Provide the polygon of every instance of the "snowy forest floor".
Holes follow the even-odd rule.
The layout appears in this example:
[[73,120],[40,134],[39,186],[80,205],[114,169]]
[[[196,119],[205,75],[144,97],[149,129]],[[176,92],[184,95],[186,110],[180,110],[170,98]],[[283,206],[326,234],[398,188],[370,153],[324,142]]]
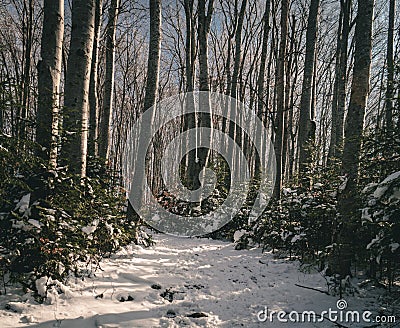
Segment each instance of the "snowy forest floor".
[[[267,252],[262,253],[261,249],[235,250],[233,244],[209,239],[185,239],[164,235],[155,235],[156,246],[148,248],[130,246],[102,262],[101,269],[91,278],[75,279],[68,284],[63,293],[49,298],[48,304],[38,304],[28,295],[17,294],[17,290],[8,290],[7,295],[0,295],[0,327],[201,327],[332,327],[377,327],[377,323],[342,323],[343,326],[326,321],[318,323],[280,323],[275,317],[273,323],[258,321],[257,314],[266,306],[271,310],[298,311],[313,311],[319,313],[330,308],[337,310],[336,303],[338,298],[314,290],[303,288],[296,285],[308,286],[323,291],[327,290],[325,279],[317,272],[306,273],[299,270],[299,263],[285,258],[280,259]],[[376,298],[382,293],[377,291],[372,293],[359,293],[345,298],[349,306],[346,310],[371,311],[376,315],[381,311]]]

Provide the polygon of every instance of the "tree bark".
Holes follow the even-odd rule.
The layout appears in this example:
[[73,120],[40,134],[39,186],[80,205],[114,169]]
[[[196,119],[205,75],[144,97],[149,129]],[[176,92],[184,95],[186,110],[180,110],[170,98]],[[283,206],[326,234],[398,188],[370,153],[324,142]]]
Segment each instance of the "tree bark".
[[19,138],[24,139],[26,138],[26,124],[28,117],[28,112],[30,101],[30,94],[31,72],[32,49],[33,37],[34,0],[28,0],[28,5],[25,0],[24,0],[23,9],[27,16],[26,34],[26,38],[24,46],[24,60],[23,85],[23,90],[22,105],[19,117],[18,116],[19,124]]
[[341,149],[343,145],[344,131],[344,120],[346,101],[347,71],[348,49],[348,42],[350,30],[350,22],[351,0],[341,0],[341,10],[337,46],[336,62],[335,81],[332,108],[332,113],[331,134],[329,152],[328,158],[339,158],[341,154]]
[[[185,89],[188,94],[187,103],[188,108],[194,108],[194,96],[191,94],[194,90],[194,79],[195,57],[196,48],[195,39],[195,25],[193,12],[194,0],[184,0],[184,4],[186,27],[186,44],[185,63],[186,67],[185,72],[186,84]],[[186,182],[188,187],[192,188],[196,178],[194,175],[196,164],[196,154],[194,151],[190,151],[187,155],[187,161]],[[196,128],[196,118],[194,113],[186,116],[184,119],[184,130]]]
[[264,82],[266,66],[266,62],[268,49],[268,45],[270,26],[269,20],[270,16],[270,0],[266,0],[266,6],[263,18],[263,37],[261,55],[259,72],[257,82],[257,115],[261,120],[264,112]]
[[64,164],[68,165],[71,172],[75,174],[79,174],[83,177],[86,176],[86,163],[87,147],[88,125],[88,97],[94,34],[95,8],[95,0],[74,0],[72,10],[72,23],[70,47],[66,75],[64,103],[63,130],[65,139],[62,148],[62,159]]
[[161,0],[150,0],[150,33],[149,52],[147,70],[147,76],[143,112],[152,107],[156,102],[159,79],[160,54],[161,40]]
[[104,87],[104,99],[101,123],[99,131],[99,157],[108,161],[110,144],[110,124],[113,113],[113,101],[114,79],[115,44],[115,40],[116,26],[118,18],[119,0],[112,0],[110,5],[108,22],[106,36],[106,67]]
[[278,60],[277,65],[276,95],[277,99],[276,105],[277,111],[275,123],[275,130],[276,130],[274,147],[276,159],[276,180],[274,188],[273,197],[280,200],[280,196],[282,187],[282,163],[284,135],[285,124],[284,120],[285,102],[285,73],[286,43],[288,31],[289,4],[291,0],[282,0],[281,6],[281,31]]
[[[198,40],[199,48],[198,52],[199,68],[199,90],[201,91],[210,92],[208,58],[208,38],[213,10],[213,0],[208,0],[208,6],[206,9],[206,0],[198,0]],[[196,157],[194,168],[190,169],[194,171],[189,172],[192,182],[189,189],[195,190],[199,188],[200,186],[199,174],[202,168],[207,165],[209,154],[209,149],[203,148],[199,148],[197,151],[197,159]],[[200,101],[199,106],[206,109],[207,113],[202,112],[198,114],[198,127],[211,128],[211,109],[208,96],[203,94],[198,101]]]
[[64,29],[64,0],[45,0],[43,9],[44,21],[41,42],[41,59],[38,64],[38,93],[36,141],[40,144],[42,148],[39,155],[44,159],[49,162],[52,167],[56,167],[57,152],[58,120],[60,85],[62,58],[62,49]]
[[358,225],[359,216],[358,209],[358,203],[357,182],[365,111],[366,107],[369,88],[371,57],[373,14],[374,0],[358,0],[358,12],[356,21],[353,75],[351,90],[351,95],[345,129],[345,138],[342,162],[342,172],[346,177],[346,183],[344,189],[339,195],[338,204],[338,208],[341,218],[341,229],[338,236],[339,252],[338,260],[336,269],[342,278],[351,275],[352,251],[352,246]]
[[[145,94],[144,105],[142,109],[143,113],[156,104],[159,81],[159,73],[161,49],[161,0],[149,0],[150,12],[150,31],[149,50],[147,64],[147,74]],[[145,189],[145,181],[146,177],[144,173],[145,168],[139,168],[134,170],[134,175],[133,180],[139,182],[139,186],[131,186],[131,188],[137,188],[137,192],[134,194],[138,197],[135,201],[138,208],[142,208],[144,204],[143,201],[143,192]],[[148,122],[143,122],[142,127],[140,125],[139,144],[143,144],[147,140],[151,139],[151,132],[152,119]],[[133,208],[129,202],[127,215],[129,219],[133,217]],[[160,145],[154,143],[155,153],[159,150]],[[159,160],[155,156],[154,161]]]
[[90,112],[89,119],[89,126],[88,149],[88,156],[98,157],[98,139],[99,125],[98,127],[99,119],[99,110],[98,87],[98,68],[99,46],[101,26],[102,10],[103,0],[96,0],[95,19],[95,31],[93,45],[93,49],[91,70],[89,90],[89,108]]
[[312,147],[314,136],[312,135],[315,130],[313,127],[313,119],[311,111],[312,101],[313,85],[315,53],[319,6],[319,0],[311,0],[309,12],[306,36],[306,50],[304,68],[304,74],[302,88],[300,107],[299,130],[299,134],[298,138],[299,142],[299,171],[301,178],[306,176],[308,167],[311,163],[312,150],[309,148]]
[[390,0],[389,5],[389,24],[388,29],[387,50],[387,54],[386,58],[387,64],[387,79],[386,96],[385,103],[386,107],[385,111],[386,125],[386,130],[391,130],[393,127],[393,109],[394,87],[394,61],[393,57],[394,39],[395,0]]
[[[265,125],[266,123],[264,119],[264,100],[265,102],[264,93],[264,82],[265,78],[266,64],[268,49],[268,45],[270,26],[270,0],[266,0],[265,11],[263,17],[263,34],[261,54],[259,71],[257,79],[257,116]],[[260,162],[255,160],[255,166],[254,170],[256,175],[259,175],[260,171]],[[267,141],[262,138],[267,136],[256,135],[258,143],[259,142],[263,144]],[[264,154],[260,154],[260,160],[264,159]],[[261,147],[262,151],[265,147]]]
[[235,47],[234,68],[232,78],[232,85],[230,95],[231,97],[236,99],[237,97],[237,90],[239,74],[239,70],[241,59],[241,52],[242,34],[243,24],[245,12],[246,10],[247,0],[242,0],[240,10],[236,27],[235,42]]

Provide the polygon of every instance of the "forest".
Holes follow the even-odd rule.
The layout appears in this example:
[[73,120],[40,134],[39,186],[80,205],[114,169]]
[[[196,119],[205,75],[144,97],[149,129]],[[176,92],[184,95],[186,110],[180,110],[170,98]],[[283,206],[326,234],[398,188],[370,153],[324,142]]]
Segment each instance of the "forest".
[[[1,0],[0,11],[0,307],[19,313],[9,301],[16,295],[32,295],[20,303],[50,304],[67,290],[70,281],[90,279],[108,270],[122,251],[139,258],[152,250],[162,258],[164,247],[173,254],[190,248],[223,249],[228,258],[241,254],[241,270],[247,263],[264,263],[261,254],[290,265],[297,263],[296,271],[319,275],[322,280],[299,288],[341,301],[363,292],[370,296],[378,293],[373,303],[400,321],[400,29],[399,4],[391,0]],[[203,308],[185,317],[168,308],[167,318],[156,323],[144,320],[143,327],[178,327],[182,326],[233,327],[233,322],[215,318]],[[205,284],[202,280],[181,292],[158,282],[150,285],[153,290],[167,288],[160,298],[172,303],[178,293],[201,292]],[[235,324],[258,327],[259,323],[236,320]],[[226,268],[210,253],[209,263]],[[135,299],[131,294],[119,297],[119,302]],[[334,327],[350,327],[331,320]],[[42,322],[24,317],[25,323]],[[269,275],[280,275],[270,268]],[[190,294],[196,304],[198,295]]]

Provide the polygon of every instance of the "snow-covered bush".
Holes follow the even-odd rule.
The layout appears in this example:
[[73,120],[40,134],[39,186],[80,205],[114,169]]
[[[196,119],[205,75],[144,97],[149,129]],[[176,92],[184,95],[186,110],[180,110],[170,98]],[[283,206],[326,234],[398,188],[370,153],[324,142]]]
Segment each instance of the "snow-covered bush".
[[0,275],[6,276],[28,288],[35,290],[35,281],[44,276],[61,281],[71,274],[80,275],[80,265],[86,264],[86,273],[95,270],[102,258],[117,250],[120,246],[136,240],[138,228],[135,223],[127,219],[125,195],[120,186],[111,182],[111,177],[105,166],[98,161],[91,160],[88,166],[88,176],[83,179],[69,173],[65,167],[54,170],[48,170],[41,160],[34,155],[28,145],[24,145],[24,149],[11,138],[1,136],[0,143],[0,193],[1,197],[0,222]]
[[366,197],[366,202],[365,206],[362,210],[362,218],[363,224],[369,228],[371,238],[365,248],[369,251],[372,262],[371,274],[375,275],[377,270],[376,267],[384,263],[384,276],[387,278],[390,286],[400,275],[400,181],[400,170],[387,176],[384,180],[379,183],[373,183],[364,188],[363,192]]
[[337,192],[341,181],[334,176],[337,172],[332,169],[328,170],[318,166],[313,172],[312,186],[308,188],[302,188],[294,184],[284,188],[280,200],[271,202],[262,215],[253,225],[252,232],[241,237],[242,239],[251,240],[259,244],[265,249],[279,250],[289,256],[298,258],[304,263],[317,264],[320,270],[324,269],[328,262],[327,258],[332,249],[333,238],[338,225],[336,212]]

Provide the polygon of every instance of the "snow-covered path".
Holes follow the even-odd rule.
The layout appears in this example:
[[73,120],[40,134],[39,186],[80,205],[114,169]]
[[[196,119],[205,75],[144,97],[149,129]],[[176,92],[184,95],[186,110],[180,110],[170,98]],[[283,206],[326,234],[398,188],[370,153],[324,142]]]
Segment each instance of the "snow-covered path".
[[[234,251],[234,244],[205,239],[185,239],[162,235],[155,235],[156,246],[145,249],[137,246],[129,247],[103,262],[101,266],[103,271],[98,271],[95,278],[71,282],[69,291],[54,298],[52,305],[38,304],[29,299],[23,303],[24,297],[15,296],[14,302],[10,302],[10,296],[0,296],[0,327],[189,327],[260,327],[269,326],[280,327],[297,326],[299,324],[259,322],[256,314],[266,306],[272,310],[299,311],[312,310],[316,312],[336,308],[336,298],[318,292],[298,287],[294,284],[309,286],[326,286],[325,279],[318,273],[309,274],[300,272],[298,262],[275,258],[269,253],[261,253],[260,249]],[[302,327],[334,327],[327,320],[322,323],[303,323]],[[362,304],[353,298],[352,303]],[[3,310],[7,303],[9,310]]]

